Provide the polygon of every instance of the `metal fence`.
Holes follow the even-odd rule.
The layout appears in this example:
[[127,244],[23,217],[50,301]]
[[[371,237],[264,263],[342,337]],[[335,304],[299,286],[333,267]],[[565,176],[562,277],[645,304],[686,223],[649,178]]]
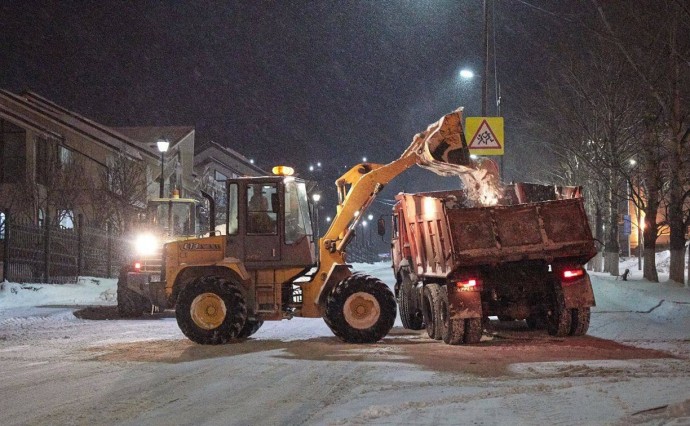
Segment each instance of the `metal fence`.
[[6,216],[2,234],[0,232],[0,256],[1,262],[0,277],[4,280],[15,282],[67,283],[75,282],[79,276],[109,277],[115,276],[123,262],[123,241],[104,230],[82,226],[82,219],[78,220],[75,229],[65,229],[50,225],[41,226],[25,223],[16,223]]

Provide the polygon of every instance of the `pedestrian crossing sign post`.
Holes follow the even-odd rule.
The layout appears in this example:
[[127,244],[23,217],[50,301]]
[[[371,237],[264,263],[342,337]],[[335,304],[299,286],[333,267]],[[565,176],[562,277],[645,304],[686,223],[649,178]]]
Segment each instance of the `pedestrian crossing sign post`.
[[504,122],[503,117],[467,117],[465,125],[465,133],[470,153],[476,155],[495,155],[500,156],[504,155]]

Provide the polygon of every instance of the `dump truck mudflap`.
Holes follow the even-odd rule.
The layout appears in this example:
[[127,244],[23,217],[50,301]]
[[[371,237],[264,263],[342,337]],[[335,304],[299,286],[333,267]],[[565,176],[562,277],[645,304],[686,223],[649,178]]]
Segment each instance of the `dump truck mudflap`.
[[454,319],[482,318],[481,292],[478,290],[465,290],[451,285],[447,286],[448,293],[449,313],[449,318]]
[[570,309],[575,308],[596,306],[591,282],[589,277],[586,273],[585,276],[576,281],[568,282],[562,282],[561,285],[562,293],[564,297],[565,307]]

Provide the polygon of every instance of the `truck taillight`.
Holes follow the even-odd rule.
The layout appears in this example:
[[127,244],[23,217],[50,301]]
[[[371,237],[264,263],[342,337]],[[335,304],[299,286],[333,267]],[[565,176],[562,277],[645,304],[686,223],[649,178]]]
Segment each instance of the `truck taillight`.
[[135,262],[134,264],[134,268],[136,272],[140,272],[141,270],[142,265],[141,262]]
[[456,286],[461,289],[471,289],[477,286],[478,282],[476,279],[466,279],[468,280],[460,281],[456,282]]
[[562,275],[563,279],[572,279],[584,276],[584,271],[581,267],[577,269],[567,269],[562,272]]

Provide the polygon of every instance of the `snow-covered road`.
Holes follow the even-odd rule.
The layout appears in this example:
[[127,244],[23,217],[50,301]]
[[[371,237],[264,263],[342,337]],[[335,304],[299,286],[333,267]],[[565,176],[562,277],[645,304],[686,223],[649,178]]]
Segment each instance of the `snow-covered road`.
[[[541,331],[528,331],[522,322],[500,323],[493,321],[479,345],[454,347],[426,338],[424,333],[404,330],[399,322],[388,337],[376,345],[347,345],[336,340],[320,319],[301,319],[266,323],[254,337],[242,343],[214,347],[194,345],[182,336],[173,317],[166,313],[142,320],[117,320],[113,306],[113,282],[102,280],[70,287],[42,286],[37,290],[6,283],[0,294],[0,424],[434,424],[598,424],[661,423],[690,424],[690,291],[686,288],[636,281],[617,281],[605,275],[592,276],[598,305],[594,310],[589,336],[558,340]],[[392,283],[389,265],[358,267]],[[50,307],[33,307],[37,299],[50,301]],[[79,310],[74,305],[103,305]]]

